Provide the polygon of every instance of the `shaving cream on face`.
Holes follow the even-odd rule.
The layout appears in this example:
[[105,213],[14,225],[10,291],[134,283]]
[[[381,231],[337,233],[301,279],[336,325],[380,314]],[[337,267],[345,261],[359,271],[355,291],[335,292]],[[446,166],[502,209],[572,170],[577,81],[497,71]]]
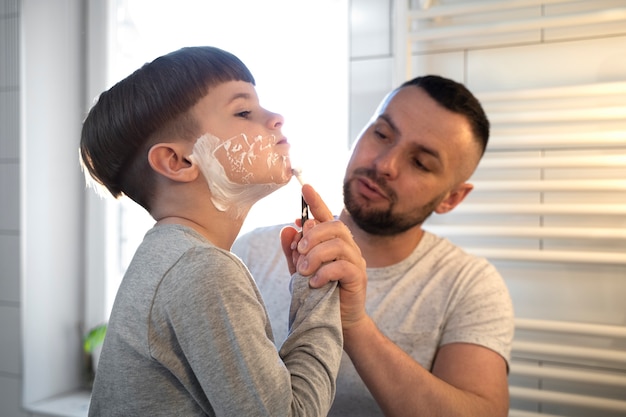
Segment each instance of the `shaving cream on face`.
[[251,139],[243,133],[227,140],[223,140],[211,134],[207,133],[196,140],[190,160],[198,165],[208,184],[212,194],[212,202],[218,210],[227,212],[238,218],[244,217],[254,203],[286,184],[290,178],[290,164],[288,155],[279,153],[275,151],[276,138],[272,135],[266,137],[258,136]]
[[269,182],[283,183],[289,180],[286,162],[289,156],[275,152],[276,139],[274,135],[264,136],[258,135],[251,138],[243,133],[224,141],[216,147],[213,153],[217,160],[225,167],[230,180],[240,183]]

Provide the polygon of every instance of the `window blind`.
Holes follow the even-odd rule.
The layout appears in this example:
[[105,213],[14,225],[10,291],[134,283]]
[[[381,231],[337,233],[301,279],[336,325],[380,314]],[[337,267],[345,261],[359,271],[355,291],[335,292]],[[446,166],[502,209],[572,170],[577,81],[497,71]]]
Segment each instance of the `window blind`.
[[[516,328],[510,371],[511,417],[609,417],[626,415],[626,315],[624,308],[626,282],[626,81],[478,93],[493,126],[488,150],[471,180],[476,188],[461,205],[443,216],[433,215],[424,227],[456,243],[469,252],[488,258],[500,271],[509,286],[516,310]],[[621,33],[626,22],[626,6],[623,1],[584,2],[563,0],[455,1],[402,0],[394,2],[395,24],[394,39],[395,85],[414,75],[411,67],[415,54],[421,57],[433,52],[454,51],[538,41],[548,34],[553,41],[576,27],[584,27],[587,35]]]

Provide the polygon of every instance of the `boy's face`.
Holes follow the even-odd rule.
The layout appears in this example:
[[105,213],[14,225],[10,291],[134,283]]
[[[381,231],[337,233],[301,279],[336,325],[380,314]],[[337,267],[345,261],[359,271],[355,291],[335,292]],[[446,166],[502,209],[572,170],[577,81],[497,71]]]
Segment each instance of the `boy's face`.
[[254,203],[287,183],[292,176],[289,155],[289,144],[281,132],[283,117],[261,107],[254,86],[249,83],[241,81],[230,81],[212,88],[191,110],[191,114],[198,122],[203,133],[195,142],[190,160],[197,164],[209,186],[212,202],[218,210],[232,212],[237,217],[242,217]]
[[229,181],[238,184],[286,184],[291,177],[291,169],[289,157],[289,145],[281,130],[284,120],[280,115],[269,111],[260,106],[259,100],[253,85],[243,81],[230,81],[211,88],[206,96],[197,103],[192,110],[193,116],[199,121],[202,132],[207,136],[211,136],[211,158],[222,166]]

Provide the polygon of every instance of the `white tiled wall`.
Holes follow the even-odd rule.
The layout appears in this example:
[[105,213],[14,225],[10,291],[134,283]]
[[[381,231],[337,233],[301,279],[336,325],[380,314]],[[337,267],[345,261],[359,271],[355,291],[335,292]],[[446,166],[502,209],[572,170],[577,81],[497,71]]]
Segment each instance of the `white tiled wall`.
[[[464,83],[476,92],[559,86],[624,80],[626,75],[626,29],[622,22],[610,22],[599,25],[586,25],[546,30],[541,36],[535,31],[527,31],[510,38],[503,36],[485,38],[482,44],[474,39],[471,48],[463,38],[436,42],[413,55],[411,65],[414,75],[437,73]],[[393,17],[392,0],[352,0],[351,5],[351,51],[350,132],[352,141],[370,116],[381,98],[392,88],[393,43]],[[551,14],[564,10],[573,13],[612,7],[623,7],[623,0],[599,0],[592,2],[575,2],[559,5],[545,6],[544,13]],[[538,7],[525,11],[531,15],[538,13]],[[442,3],[459,3],[459,0],[442,1]],[[498,15],[500,19],[506,19],[507,15]]]
[[354,140],[373,113],[384,95],[392,89],[391,76],[393,72],[392,35],[392,13],[391,0],[356,0],[351,2],[350,19],[350,122],[350,142]]
[[21,379],[13,378],[0,377],[0,412],[3,417],[25,417],[30,415],[22,410],[20,401],[21,389]]
[[4,417],[22,417],[30,415],[21,409],[21,390],[20,319],[19,262],[20,246],[19,229],[19,174],[20,166],[19,143],[19,99],[18,52],[19,0],[0,0],[0,415]]

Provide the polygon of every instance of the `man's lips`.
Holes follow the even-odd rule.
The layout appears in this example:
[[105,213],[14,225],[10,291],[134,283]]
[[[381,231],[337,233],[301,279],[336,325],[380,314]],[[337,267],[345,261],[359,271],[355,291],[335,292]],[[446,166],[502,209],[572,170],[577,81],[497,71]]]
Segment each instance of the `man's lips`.
[[361,176],[356,178],[356,184],[358,192],[365,197],[371,200],[382,199],[389,200],[388,196],[375,182],[370,179],[366,177]]

